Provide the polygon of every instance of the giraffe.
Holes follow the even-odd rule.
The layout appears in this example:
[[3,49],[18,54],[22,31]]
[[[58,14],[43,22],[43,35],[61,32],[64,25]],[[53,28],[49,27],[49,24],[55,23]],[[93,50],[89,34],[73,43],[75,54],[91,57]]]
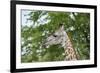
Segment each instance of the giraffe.
[[64,29],[64,25],[62,24],[60,24],[60,28],[53,33],[53,34],[46,38],[44,45],[48,48],[48,47],[52,45],[61,44],[61,45],[64,49],[65,53],[64,51],[65,55],[65,59],[63,59],[67,61],[72,60],[78,60],[78,59],[75,49],[74,49],[69,37],[68,36],[68,35]]

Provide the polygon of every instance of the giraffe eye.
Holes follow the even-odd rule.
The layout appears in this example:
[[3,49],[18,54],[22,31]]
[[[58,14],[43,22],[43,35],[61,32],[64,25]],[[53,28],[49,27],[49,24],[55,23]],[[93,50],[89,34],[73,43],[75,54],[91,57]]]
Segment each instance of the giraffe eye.
[[55,37],[57,37],[57,35],[52,35]]

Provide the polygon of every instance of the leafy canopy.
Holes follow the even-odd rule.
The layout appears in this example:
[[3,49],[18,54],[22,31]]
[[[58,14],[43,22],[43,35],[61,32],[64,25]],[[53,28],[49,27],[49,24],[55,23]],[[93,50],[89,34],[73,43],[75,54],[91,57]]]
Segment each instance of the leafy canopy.
[[48,48],[44,48],[43,49],[42,44],[46,37],[54,32],[59,28],[59,23],[64,23],[64,28],[68,34],[71,41],[72,41],[73,47],[74,47],[76,51],[79,56],[80,61],[81,60],[85,60],[90,58],[90,15],[89,13],[85,13],[69,12],[61,12],[45,11],[41,11],[37,10],[39,11],[33,10],[35,11],[31,11],[27,16],[29,16],[29,18],[27,18],[27,21],[32,21],[33,23],[33,24],[29,26],[25,25],[26,26],[22,25],[21,30],[21,61],[26,63],[29,62],[36,62],[53,61],[63,61],[65,56],[64,52],[64,48],[59,45],[53,45]]

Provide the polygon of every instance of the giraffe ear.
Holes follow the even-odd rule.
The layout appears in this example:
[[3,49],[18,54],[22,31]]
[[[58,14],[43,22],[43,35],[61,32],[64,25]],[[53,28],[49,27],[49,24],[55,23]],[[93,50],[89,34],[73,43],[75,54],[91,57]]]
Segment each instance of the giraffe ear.
[[60,29],[63,30],[64,30],[64,25],[62,24],[60,24]]

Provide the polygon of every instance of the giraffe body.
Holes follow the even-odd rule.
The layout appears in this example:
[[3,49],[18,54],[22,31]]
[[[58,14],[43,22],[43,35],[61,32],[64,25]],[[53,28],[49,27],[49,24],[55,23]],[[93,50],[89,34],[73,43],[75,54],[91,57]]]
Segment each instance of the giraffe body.
[[52,45],[61,44],[64,49],[65,53],[65,60],[68,60],[66,61],[71,60],[77,60],[77,55],[74,48],[73,47],[71,42],[65,30],[64,31],[64,27],[62,24],[62,27],[61,25],[59,29],[54,32],[56,33],[54,33],[46,39],[45,43],[44,44],[46,47],[47,45],[47,48]]

